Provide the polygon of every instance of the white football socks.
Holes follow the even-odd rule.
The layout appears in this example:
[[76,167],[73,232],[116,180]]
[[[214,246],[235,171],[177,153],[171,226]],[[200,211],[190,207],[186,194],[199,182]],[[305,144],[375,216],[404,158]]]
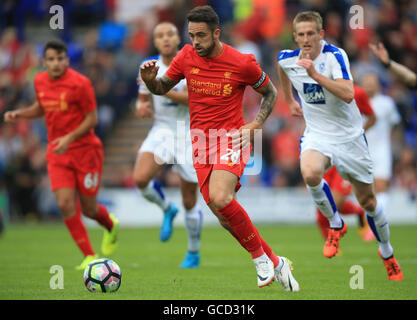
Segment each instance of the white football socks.
[[198,252],[200,249],[200,241],[202,225],[202,221],[203,219],[201,209],[197,203],[193,208],[189,210],[185,210],[185,225],[187,230],[188,240],[188,252]]
[[380,251],[383,258],[387,258],[393,255],[393,249],[390,243],[390,234],[388,222],[385,214],[381,205],[378,201],[375,211],[365,211],[367,216],[368,223],[374,234],[379,244]]
[[317,207],[328,220],[329,220],[330,228],[341,228],[343,224],[339,214],[330,189],[328,185],[324,179],[322,179],[319,185],[315,186],[311,186],[307,185],[307,187],[312,196],[315,203]]
[[160,186],[156,181],[152,180],[151,180],[149,184],[144,188],[139,190],[145,198],[149,201],[154,203],[157,205],[164,211],[169,207],[169,201],[167,201],[163,192]]

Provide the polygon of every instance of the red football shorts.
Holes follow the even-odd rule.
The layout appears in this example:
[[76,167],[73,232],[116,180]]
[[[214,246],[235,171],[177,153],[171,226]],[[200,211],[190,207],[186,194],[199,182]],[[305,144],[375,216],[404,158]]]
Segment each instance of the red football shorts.
[[101,180],[104,154],[101,146],[89,146],[68,151],[62,155],[57,155],[49,151],[47,157],[47,168],[52,188],[52,191],[62,188],[69,188],[78,190],[81,195],[88,196],[96,196],[99,190]]
[[[224,170],[232,173],[238,177],[238,180],[242,177],[244,170],[249,159],[251,147],[250,147],[248,152],[238,152],[240,153],[233,152],[231,148],[227,149],[223,155],[218,149],[218,156],[216,161],[213,161],[216,163],[208,163],[204,164],[200,163],[194,158],[194,168],[195,168],[201,193],[206,203],[208,204],[210,203],[209,190],[209,182],[211,174],[213,170]],[[235,188],[236,193],[240,189],[241,185],[239,181],[238,182]]]
[[332,167],[325,173],[324,178],[333,192],[334,191],[346,196],[350,194],[352,190],[352,186],[350,182],[346,180],[343,179],[338,173],[336,169],[336,167]]

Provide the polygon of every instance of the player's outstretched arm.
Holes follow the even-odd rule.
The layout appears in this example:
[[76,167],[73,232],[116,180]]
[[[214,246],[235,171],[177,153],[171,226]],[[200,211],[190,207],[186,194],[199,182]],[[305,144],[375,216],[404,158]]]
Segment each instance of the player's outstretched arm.
[[10,111],[6,112],[4,115],[4,121],[10,123],[14,123],[22,119],[30,119],[40,117],[44,115],[44,111],[42,107],[39,104],[37,100],[36,102],[29,107],[27,108]]
[[387,51],[383,44],[381,42],[376,45],[372,44],[369,44],[369,48],[380,61],[383,65],[396,75],[408,86],[412,88],[417,88],[417,74],[405,66],[391,60]]
[[140,74],[142,79],[145,83],[147,87],[153,94],[160,95],[164,95],[175,86],[178,82],[173,80],[169,78],[165,75],[157,79],[157,75],[159,68],[156,64],[157,60],[151,60],[143,63],[140,68]]

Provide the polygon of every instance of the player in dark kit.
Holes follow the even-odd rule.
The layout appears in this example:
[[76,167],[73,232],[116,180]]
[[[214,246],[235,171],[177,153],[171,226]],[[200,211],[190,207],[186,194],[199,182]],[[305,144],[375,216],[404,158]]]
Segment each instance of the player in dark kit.
[[95,220],[105,228],[101,251],[107,256],[113,253],[117,244],[118,219],[108,213],[107,208],[96,202],[101,179],[103,158],[103,149],[101,141],[94,133],[94,128],[97,123],[97,106],[93,87],[89,79],[69,67],[69,62],[66,45],[59,40],[48,41],[44,48],[44,65],[46,69],[35,76],[34,83],[37,100],[33,105],[27,108],[6,112],[4,118],[6,122],[13,123],[22,119],[29,119],[44,116],[48,133],[47,168],[53,191],[55,195],[66,225],[77,245],[85,257],[82,263],[76,268],[83,270],[90,262],[99,257],[94,252],[89,239],[87,231],[81,219],[81,212],[86,216]]
[[[145,62],[141,67],[141,77],[151,92],[158,95],[163,95],[176,85],[183,77],[187,80],[191,135],[193,146],[193,161],[203,198],[222,224],[251,255],[257,270],[259,287],[267,286],[275,279],[281,283],[285,290],[298,292],[299,286],[291,272],[291,261],[284,257],[278,257],[261,237],[246,212],[236,200],[234,195],[240,186],[239,180],[243,173],[251,148],[250,141],[256,129],[260,129],[274,107],[277,97],[276,89],[251,54],[243,54],[219,40],[220,33],[218,16],[210,6],[200,6],[191,10],[187,16],[188,24],[188,32],[193,45],[185,45],[173,60],[166,74],[156,78],[158,67],[155,60]],[[263,96],[259,113],[254,121],[245,125],[242,113],[242,100],[244,91],[248,84]]]

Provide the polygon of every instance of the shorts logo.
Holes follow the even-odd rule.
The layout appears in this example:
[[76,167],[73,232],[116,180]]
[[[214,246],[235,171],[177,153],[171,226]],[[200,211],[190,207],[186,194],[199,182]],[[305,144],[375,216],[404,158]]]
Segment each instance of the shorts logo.
[[227,153],[221,156],[220,159],[221,160],[226,161],[229,166],[232,166],[239,162],[240,158],[241,150],[235,151],[232,149],[228,148],[227,151]]
[[325,95],[323,89],[320,85],[312,83],[304,83],[303,86],[303,90],[306,102],[312,104],[324,104],[326,103],[325,99]]
[[99,177],[99,173],[94,173],[96,174],[91,173],[87,173],[84,179],[84,187],[87,189],[95,189],[98,185]]

